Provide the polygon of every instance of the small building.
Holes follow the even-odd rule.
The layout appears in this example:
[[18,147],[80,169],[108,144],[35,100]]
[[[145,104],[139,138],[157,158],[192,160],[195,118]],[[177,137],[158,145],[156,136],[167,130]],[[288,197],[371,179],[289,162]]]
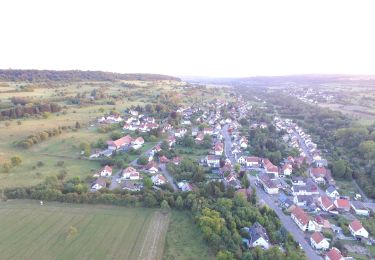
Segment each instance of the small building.
[[100,171],[100,176],[103,177],[108,177],[112,175],[112,167],[111,167],[107,165]]
[[353,220],[349,225],[349,230],[354,237],[359,237],[368,238],[369,234],[367,230],[364,228],[359,220]]
[[314,232],[310,238],[310,242],[312,247],[318,250],[328,250],[330,245],[327,239],[319,232]]
[[157,173],[159,170],[156,163],[154,161],[151,161],[145,166],[145,170],[150,173],[153,174]]
[[326,195],[322,195],[324,196],[319,197],[319,199],[318,199],[320,204],[320,208],[321,207],[323,211],[331,211],[336,208],[335,207],[335,206],[332,200]]
[[315,230],[315,226],[313,222],[311,220],[309,215],[301,208],[297,206],[292,210],[291,217],[293,220],[302,231],[313,231]]
[[338,249],[334,247],[333,247],[326,253],[325,258],[325,260],[343,260],[345,259],[342,255],[339,249]]
[[267,174],[259,174],[257,177],[258,181],[260,182],[264,189],[266,193],[271,194],[277,194],[279,191],[279,189],[275,183],[271,180]]
[[351,204],[351,208],[354,213],[358,215],[367,216],[369,216],[370,212],[369,211],[364,205],[362,202],[358,201],[352,201]]
[[106,187],[106,180],[103,178],[99,178],[95,180],[91,187],[94,190],[99,190]]
[[339,210],[344,211],[349,211],[350,209],[350,201],[346,199],[342,198],[338,198],[340,199],[336,199],[334,202],[335,207]]
[[157,174],[153,176],[152,175],[151,179],[154,185],[158,186],[162,185],[166,183],[166,178],[161,174]]
[[215,168],[220,166],[220,157],[213,155],[208,155],[206,158],[206,162],[209,167],[215,167]]
[[334,199],[335,198],[339,197],[340,195],[335,186],[331,185],[326,189],[326,193],[329,197]]
[[138,180],[140,179],[140,175],[135,168],[131,167],[128,167],[122,171],[122,178],[126,180]]
[[263,248],[264,249],[268,249],[270,246],[269,238],[266,231],[264,227],[257,222],[255,222],[253,226],[249,228],[249,246],[251,247],[255,247],[259,246]]

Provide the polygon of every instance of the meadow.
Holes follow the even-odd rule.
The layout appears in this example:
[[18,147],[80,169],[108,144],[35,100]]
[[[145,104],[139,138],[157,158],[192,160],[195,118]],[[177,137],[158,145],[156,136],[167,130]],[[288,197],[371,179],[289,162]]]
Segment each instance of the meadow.
[[159,210],[139,208],[125,208],[109,206],[74,205],[70,204],[48,203],[43,206],[39,205],[38,201],[10,201],[0,203],[0,226],[2,231],[0,235],[0,245],[1,259],[136,259],[162,259],[166,234],[169,222],[169,215],[164,215]]
[[114,206],[70,204],[47,202],[41,207],[38,201],[20,200],[0,202],[0,245],[1,259],[26,259],[30,260],[37,259],[102,259],[214,259],[214,258],[200,232],[186,212],[173,211],[166,215],[155,209],[118,207]]

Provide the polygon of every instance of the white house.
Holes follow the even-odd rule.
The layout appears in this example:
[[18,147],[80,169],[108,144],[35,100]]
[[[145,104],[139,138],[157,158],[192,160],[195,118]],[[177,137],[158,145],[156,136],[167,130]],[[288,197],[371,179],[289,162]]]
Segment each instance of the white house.
[[335,198],[339,197],[340,195],[335,186],[330,185],[326,190],[326,193],[329,197],[334,199]]
[[312,247],[318,250],[328,250],[330,245],[327,239],[319,232],[314,232],[310,238],[310,242]]
[[108,177],[112,175],[112,168],[109,166],[107,165],[101,170],[100,175],[100,176],[104,177]]
[[137,171],[137,170],[132,167],[127,167],[127,168],[123,170],[122,175],[122,177],[123,179],[138,180],[140,179],[140,175]]
[[155,185],[157,186],[162,185],[166,183],[166,178],[161,174],[157,174],[153,176],[152,175],[151,179],[154,184]]
[[275,183],[269,178],[267,174],[261,174],[257,176],[258,181],[260,182],[264,189],[266,193],[271,194],[278,194],[279,190],[279,189]]
[[145,167],[145,168],[149,173],[154,174],[158,172],[159,171],[157,165],[154,161],[150,161]]
[[325,260],[343,260],[345,259],[342,255],[339,249],[338,249],[334,247],[332,247],[327,253],[325,256]]
[[208,155],[206,158],[206,162],[209,167],[219,167],[220,165],[220,158],[217,156],[212,155]]
[[282,170],[281,170],[283,175],[288,176],[292,174],[292,172],[293,168],[291,164],[287,163],[283,165]]
[[259,246],[265,249],[268,249],[270,246],[269,238],[266,231],[264,227],[257,222],[255,222],[253,226],[250,228],[249,229],[249,246],[251,247],[255,247]]
[[293,210],[291,214],[291,217],[293,220],[302,231],[313,231],[315,230],[315,226],[314,224],[311,220],[309,215],[302,209],[300,207],[296,206]]
[[362,202],[358,201],[352,201],[351,203],[351,207],[355,214],[365,216],[369,216],[370,213],[368,209],[364,206]]
[[95,180],[91,188],[94,190],[99,190],[105,187],[106,187],[106,180],[103,178],[99,178]]
[[368,238],[369,234],[367,230],[364,228],[359,220],[355,220],[349,224],[349,230],[354,237],[361,237]]

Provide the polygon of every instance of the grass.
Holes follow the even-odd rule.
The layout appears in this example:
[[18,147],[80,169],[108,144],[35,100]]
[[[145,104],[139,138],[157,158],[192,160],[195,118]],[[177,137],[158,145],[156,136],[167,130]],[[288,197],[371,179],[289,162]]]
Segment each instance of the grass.
[[171,219],[169,228],[166,237],[166,244],[164,252],[164,259],[169,260],[180,259],[182,260],[187,259],[191,260],[198,259],[215,259],[209,247],[203,239],[202,235],[199,230],[197,226],[195,226],[187,212],[172,211],[171,215]]
[[162,259],[165,239],[170,216],[161,214],[158,210],[139,208],[128,208],[109,206],[101,206],[48,203],[43,206],[38,205],[38,201],[12,201],[0,203],[0,245],[1,259],[135,259]]

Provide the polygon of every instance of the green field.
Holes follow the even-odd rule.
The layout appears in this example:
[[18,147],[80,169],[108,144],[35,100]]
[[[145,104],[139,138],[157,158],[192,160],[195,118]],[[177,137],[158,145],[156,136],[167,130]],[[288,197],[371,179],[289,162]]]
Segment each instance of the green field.
[[168,228],[169,216],[152,209],[114,207],[110,206],[97,206],[48,203],[43,206],[38,205],[38,201],[13,201],[0,203],[0,245],[1,259],[107,259],[162,259],[166,232]]
[[164,253],[164,259],[168,260],[179,259],[193,260],[194,259],[214,259],[213,253],[212,255],[207,244],[203,239],[201,234],[198,228],[193,222],[191,218],[184,212],[173,211],[169,227],[166,238],[166,243]]

